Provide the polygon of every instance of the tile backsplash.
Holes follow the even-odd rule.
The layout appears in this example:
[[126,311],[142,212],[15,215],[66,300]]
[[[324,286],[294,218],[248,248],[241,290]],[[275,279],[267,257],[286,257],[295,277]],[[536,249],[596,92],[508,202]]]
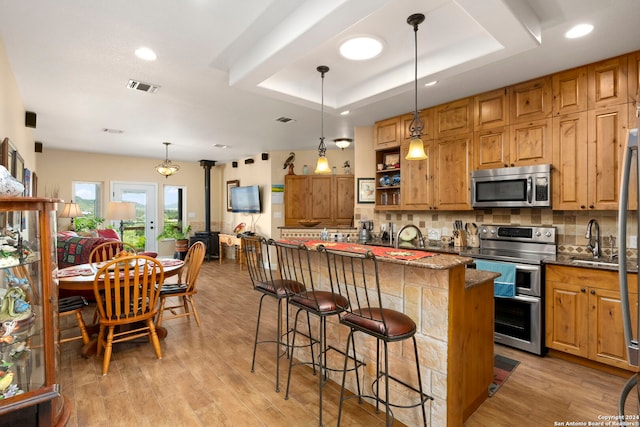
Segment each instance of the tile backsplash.
[[[478,209],[471,211],[382,212],[376,212],[371,208],[356,208],[355,223],[362,219],[374,219],[374,231],[379,232],[381,224],[393,223],[398,227],[411,223],[417,225],[426,237],[429,230],[434,229],[451,233],[455,219],[464,222],[475,222],[478,226],[482,224],[503,225],[533,225],[556,226],[558,235],[557,245],[559,253],[579,254],[587,253],[585,234],[589,220],[596,219],[600,227],[601,247],[603,255],[609,255],[611,251],[611,237],[613,237],[613,247],[616,254],[618,244],[617,233],[617,211],[554,211],[550,209],[529,208],[517,209]],[[632,218],[627,225],[627,232],[628,236],[636,234],[636,218]],[[637,249],[628,249],[629,255],[635,257]],[[627,249],[631,245],[627,237]]]

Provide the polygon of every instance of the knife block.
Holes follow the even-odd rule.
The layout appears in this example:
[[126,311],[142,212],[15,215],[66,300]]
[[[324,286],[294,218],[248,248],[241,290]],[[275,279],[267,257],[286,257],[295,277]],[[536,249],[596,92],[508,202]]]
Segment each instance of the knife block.
[[454,235],[454,246],[457,247],[466,247],[467,243],[466,233],[463,231],[461,231],[456,234],[458,235]]

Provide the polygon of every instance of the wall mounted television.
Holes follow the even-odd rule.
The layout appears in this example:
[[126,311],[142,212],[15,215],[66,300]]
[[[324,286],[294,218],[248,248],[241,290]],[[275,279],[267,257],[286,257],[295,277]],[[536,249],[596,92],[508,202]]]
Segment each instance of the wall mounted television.
[[261,213],[261,207],[260,192],[258,184],[251,186],[231,187],[231,202],[232,212],[239,213]]

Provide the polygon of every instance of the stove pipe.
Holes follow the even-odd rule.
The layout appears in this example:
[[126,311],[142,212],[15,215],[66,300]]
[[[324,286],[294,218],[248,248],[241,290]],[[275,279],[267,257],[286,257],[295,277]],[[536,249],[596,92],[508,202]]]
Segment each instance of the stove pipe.
[[204,170],[204,184],[205,220],[205,232],[210,235],[211,229],[211,168],[215,165],[215,161],[207,160],[201,160],[200,163]]

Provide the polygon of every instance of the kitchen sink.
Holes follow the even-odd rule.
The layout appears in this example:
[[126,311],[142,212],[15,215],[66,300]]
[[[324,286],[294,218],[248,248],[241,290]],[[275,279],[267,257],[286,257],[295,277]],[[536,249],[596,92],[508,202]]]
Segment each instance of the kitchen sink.
[[590,259],[582,258],[572,258],[572,262],[579,264],[588,265],[599,267],[613,267],[617,268],[618,264],[617,257],[613,260],[609,260],[608,258],[594,258]]

